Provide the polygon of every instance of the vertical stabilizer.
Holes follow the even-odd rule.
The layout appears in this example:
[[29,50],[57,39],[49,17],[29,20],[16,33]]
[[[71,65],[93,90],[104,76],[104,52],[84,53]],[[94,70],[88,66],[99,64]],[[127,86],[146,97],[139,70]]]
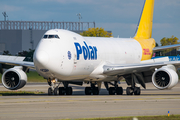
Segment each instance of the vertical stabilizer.
[[143,11],[141,17],[138,27],[138,29],[136,33],[134,38],[137,39],[147,39],[151,38],[152,33],[153,17],[154,4],[154,0],[146,0],[145,2]]

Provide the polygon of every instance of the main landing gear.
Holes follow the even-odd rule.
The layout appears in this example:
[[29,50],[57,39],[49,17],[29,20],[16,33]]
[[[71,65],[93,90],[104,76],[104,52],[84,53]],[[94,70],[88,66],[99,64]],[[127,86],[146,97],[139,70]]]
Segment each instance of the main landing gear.
[[[104,84],[106,88],[109,92],[109,95],[116,95],[114,94],[118,95],[122,95],[123,93],[123,88],[122,87],[118,87],[117,81],[114,81],[114,84],[110,82],[104,82]],[[115,87],[108,87],[108,84],[112,85],[113,86]]]
[[95,95],[99,95],[99,88],[95,86],[97,83],[92,83],[91,81],[91,87],[85,87],[85,94],[87,95],[91,95],[91,94]]
[[73,89],[72,91],[72,87],[68,87],[68,82],[63,82],[64,87],[59,87],[60,83],[57,85],[56,82],[58,81],[54,80],[48,80],[48,84],[51,86],[48,88],[48,95],[59,95],[57,94],[62,95],[72,95]]
[[127,95],[133,95],[134,92],[134,95],[140,95],[141,91],[140,87],[127,87],[126,92]]
[[144,76],[144,74],[147,74],[145,75],[149,76],[152,74],[148,72],[149,73],[134,73],[124,76],[123,77],[125,78],[127,85],[131,86],[132,87],[127,87],[126,92],[127,95],[134,95],[132,94],[136,95],[140,95],[141,94],[141,90],[139,86],[141,85],[142,87],[146,89],[145,81]]

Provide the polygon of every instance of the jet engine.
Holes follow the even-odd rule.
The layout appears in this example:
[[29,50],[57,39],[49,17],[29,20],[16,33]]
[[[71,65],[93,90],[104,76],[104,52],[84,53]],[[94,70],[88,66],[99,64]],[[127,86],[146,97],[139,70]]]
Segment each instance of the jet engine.
[[153,85],[157,88],[161,90],[166,89],[170,89],[175,86],[178,82],[178,74],[176,72],[176,68],[172,65],[166,65],[168,66],[164,66],[157,70],[153,73],[152,78]]
[[21,66],[14,66],[16,67],[7,70],[3,73],[2,78],[2,83],[4,87],[10,90],[16,90],[21,88],[24,87],[25,83],[26,85],[27,80],[27,76],[25,72],[23,71]]

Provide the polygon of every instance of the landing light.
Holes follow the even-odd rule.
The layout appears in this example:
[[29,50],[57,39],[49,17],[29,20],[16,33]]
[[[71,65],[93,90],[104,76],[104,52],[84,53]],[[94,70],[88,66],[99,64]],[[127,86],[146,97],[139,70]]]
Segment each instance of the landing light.
[[51,82],[55,83],[56,81],[54,78]]

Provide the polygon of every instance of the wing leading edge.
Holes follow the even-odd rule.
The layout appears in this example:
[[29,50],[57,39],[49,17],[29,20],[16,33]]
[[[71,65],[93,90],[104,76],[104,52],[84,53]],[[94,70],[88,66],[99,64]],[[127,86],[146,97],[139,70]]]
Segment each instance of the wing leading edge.
[[176,44],[174,45],[169,45],[165,46],[155,47],[153,48],[153,52],[161,51],[167,49],[176,48],[180,47],[180,44]]
[[23,66],[31,69],[35,69],[34,63],[33,62],[29,62],[23,61],[25,57],[21,57],[13,56],[0,55],[0,63],[3,64],[17,66]]
[[179,67],[180,65],[180,61],[169,61],[169,58],[168,57],[165,57],[161,58],[153,59],[149,60],[140,62],[142,63],[136,64],[127,64],[119,65],[115,64],[105,65],[103,66],[104,72],[102,73],[108,75],[112,76],[119,75],[124,75],[129,74],[142,72],[154,70],[153,71],[157,68],[157,69],[163,66],[168,65],[176,65],[174,66]]

